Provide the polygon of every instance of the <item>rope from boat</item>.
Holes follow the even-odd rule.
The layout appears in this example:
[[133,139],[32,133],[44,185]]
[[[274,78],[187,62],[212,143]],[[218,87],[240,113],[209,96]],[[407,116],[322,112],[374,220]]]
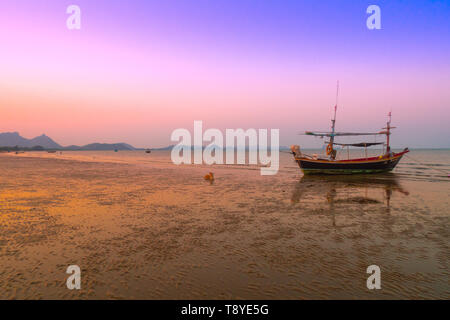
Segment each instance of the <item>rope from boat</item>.
[[428,164],[423,163],[415,159],[410,156],[405,154],[404,156],[415,162],[420,165],[428,167],[436,171],[441,172],[447,175],[447,177],[450,177],[450,174],[444,170],[439,169],[435,168]]

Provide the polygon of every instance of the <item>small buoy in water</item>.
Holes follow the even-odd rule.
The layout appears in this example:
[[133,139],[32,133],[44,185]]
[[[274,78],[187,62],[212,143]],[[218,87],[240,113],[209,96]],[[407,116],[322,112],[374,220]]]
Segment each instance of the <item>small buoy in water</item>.
[[204,179],[208,181],[212,181],[214,180],[214,176],[212,172],[208,172],[210,173],[206,175],[205,174]]

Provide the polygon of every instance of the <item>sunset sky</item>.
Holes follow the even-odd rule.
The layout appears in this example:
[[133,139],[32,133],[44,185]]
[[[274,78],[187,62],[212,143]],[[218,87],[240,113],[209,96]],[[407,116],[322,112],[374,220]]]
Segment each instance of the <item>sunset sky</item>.
[[[296,143],[304,145],[317,145],[317,140],[296,135],[304,130],[328,130],[336,92],[336,80],[341,81],[337,123],[337,130],[356,131],[378,130],[386,123],[386,113],[392,110],[393,124],[398,127],[393,138],[393,147],[450,147],[450,1],[363,1],[197,0],[185,1],[43,0],[0,0],[0,132],[17,131],[27,139],[45,133],[61,145],[84,144],[95,142],[126,142],[138,147],[156,147],[169,145],[171,132],[178,127],[192,130],[194,120],[203,120],[203,128],[279,128],[281,146]],[[81,9],[81,30],[68,30],[66,7],[76,3]],[[381,9],[381,30],[367,30],[367,6],[377,4]]]

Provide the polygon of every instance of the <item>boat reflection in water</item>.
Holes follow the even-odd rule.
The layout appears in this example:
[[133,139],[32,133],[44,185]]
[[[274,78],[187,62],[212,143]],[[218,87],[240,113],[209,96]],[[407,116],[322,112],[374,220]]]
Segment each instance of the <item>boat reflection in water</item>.
[[360,175],[338,176],[315,176],[307,175],[303,176],[296,186],[292,195],[291,200],[292,204],[305,203],[320,203],[326,202],[333,220],[333,226],[336,226],[335,215],[340,210],[344,210],[343,213],[357,209],[363,209],[369,206],[375,206],[384,209],[387,213],[391,213],[391,198],[395,192],[408,196],[409,192],[402,187],[395,175],[389,174],[384,175]]

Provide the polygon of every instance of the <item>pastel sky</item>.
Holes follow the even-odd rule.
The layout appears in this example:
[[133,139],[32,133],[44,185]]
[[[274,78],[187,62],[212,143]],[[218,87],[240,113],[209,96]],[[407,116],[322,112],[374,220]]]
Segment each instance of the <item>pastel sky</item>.
[[[398,127],[393,138],[393,145],[399,147],[450,147],[450,1],[410,0],[406,1],[300,0],[161,0],[157,1],[73,0],[0,0],[0,132],[17,131],[27,139],[44,133],[63,145],[97,142],[127,142],[138,147],[156,147],[171,144],[170,135],[175,128],[193,128],[193,120],[203,120],[203,128],[279,128],[282,145],[298,144],[315,145],[314,138],[300,137],[298,133],[307,130],[328,130],[336,92],[336,80],[341,81],[337,123],[337,130],[356,131],[379,130],[385,123],[387,113],[392,110],[394,125]],[[366,9],[371,3],[381,7],[381,30],[368,30]],[[76,3],[81,9],[81,30],[68,30],[66,7]]]

